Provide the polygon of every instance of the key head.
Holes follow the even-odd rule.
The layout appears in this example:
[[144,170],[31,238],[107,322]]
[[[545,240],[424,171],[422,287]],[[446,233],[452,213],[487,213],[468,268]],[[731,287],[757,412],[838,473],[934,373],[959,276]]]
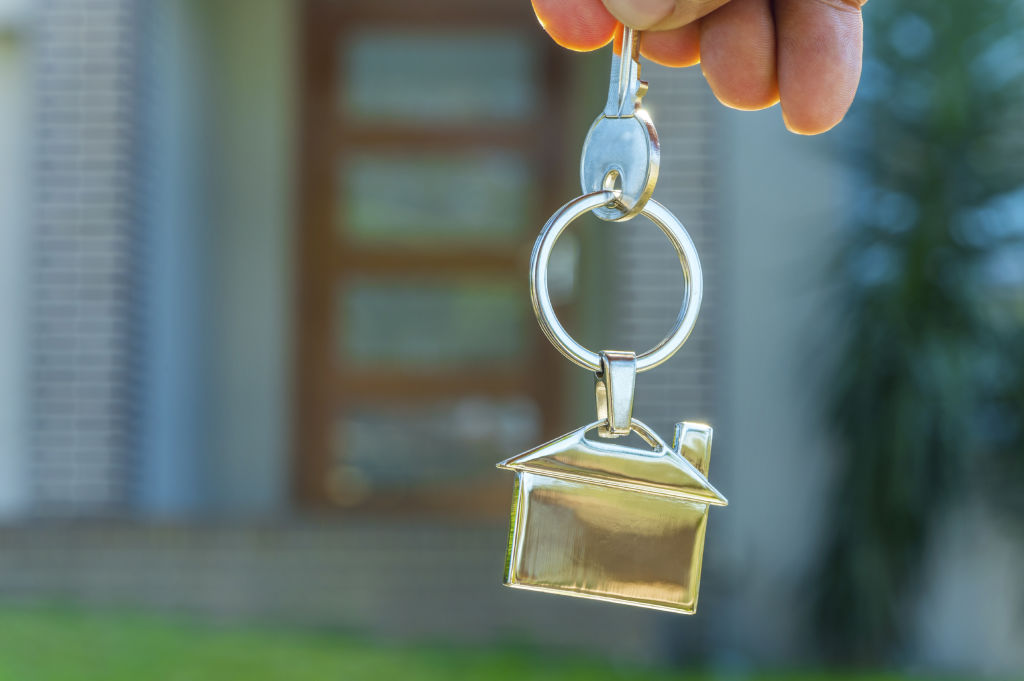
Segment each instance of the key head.
[[[621,189],[619,204],[594,209],[593,213],[601,219],[608,221],[622,221],[630,219],[640,212],[653,193],[659,172],[660,149],[656,131],[646,111],[638,107],[631,116],[618,117],[598,116],[587,134],[581,158],[580,174],[583,195],[604,189]],[[614,180],[614,187],[605,184]]]

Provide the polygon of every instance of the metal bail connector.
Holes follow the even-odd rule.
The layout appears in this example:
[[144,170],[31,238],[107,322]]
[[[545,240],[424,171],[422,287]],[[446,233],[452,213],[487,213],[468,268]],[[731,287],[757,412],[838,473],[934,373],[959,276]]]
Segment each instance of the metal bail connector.
[[601,370],[595,374],[595,390],[598,420],[602,422],[598,427],[598,434],[603,437],[613,438],[627,435],[631,432],[632,414],[637,366],[635,352],[604,351],[600,353]]
[[612,221],[627,220],[640,213],[651,196],[657,180],[660,162],[660,150],[656,131],[648,114],[641,106],[641,100],[647,90],[647,83],[639,79],[639,58],[640,32],[625,26],[620,54],[613,53],[608,97],[604,110],[593,123],[584,142],[581,160],[581,182],[583,194],[612,189],[619,191],[618,201],[593,210],[594,214],[603,220]]

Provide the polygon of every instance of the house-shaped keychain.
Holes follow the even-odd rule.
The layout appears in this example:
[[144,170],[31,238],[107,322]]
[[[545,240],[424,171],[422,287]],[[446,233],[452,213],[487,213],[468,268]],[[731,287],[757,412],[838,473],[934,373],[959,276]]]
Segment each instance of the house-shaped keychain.
[[[684,422],[677,426],[674,447],[669,447],[643,423],[632,418],[636,374],[662,365],[682,347],[695,325],[702,300],[703,276],[696,248],[684,226],[672,212],[651,198],[658,173],[660,149],[653,123],[640,104],[649,86],[639,78],[639,31],[624,26],[619,51],[613,51],[607,103],[587,134],[580,160],[582,195],[561,206],[542,227],[530,257],[530,296],[542,332],[557,350],[576,365],[594,372],[598,421],[497,465],[516,474],[504,580],[510,586],[686,613],[696,611],[702,558],[709,507],[728,502],[707,480],[711,428]],[[643,214],[666,235],[678,256],[684,278],[684,301],[673,326],[662,341],[643,353],[611,349],[596,353],[577,342],[558,321],[548,287],[548,265],[557,239],[574,220],[590,212],[603,220],[624,221]],[[585,437],[594,428],[606,439],[638,434],[651,448],[625,446]]]
[[726,505],[727,501],[707,480],[712,431],[708,426],[684,422],[677,425],[673,447],[669,447],[651,430],[634,419],[631,427],[654,449],[636,448],[586,438],[587,432],[600,426],[599,421],[497,465],[517,473],[504,580],[509,586],[630,604],[689,614],[696,610],[705,532],[710,505]]

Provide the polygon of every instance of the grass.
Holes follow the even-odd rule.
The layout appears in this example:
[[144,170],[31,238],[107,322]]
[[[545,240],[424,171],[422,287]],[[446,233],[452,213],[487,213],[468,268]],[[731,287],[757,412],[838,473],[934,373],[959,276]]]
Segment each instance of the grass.
[[[389,645],[335,633],[226,627],[134,614],[93,614],[57,609],[0,609],[0,681],[235,681],[377,681],[557,681],[708,681],[714,677],[706,674],[614,664],[576,656],[560,656],[524,649],[499,648],[483,649],[414,645]],[[745,676],[758,681],[903,681],[900,676],[804,673]]]

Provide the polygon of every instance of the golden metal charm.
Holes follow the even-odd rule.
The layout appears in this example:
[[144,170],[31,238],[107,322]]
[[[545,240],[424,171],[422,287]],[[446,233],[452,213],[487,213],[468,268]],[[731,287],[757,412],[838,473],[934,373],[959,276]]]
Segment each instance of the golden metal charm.
[[[632,415],[636,374],[659,366],[681,348],[695,325],[702,298],[702,273],[695,246],[681,222],[667,209],[650,198],[656,179],[659,154],[655,129],[638,104],[647,84],[639,81],[638,48],[632,29],[626,29],[621,57],[614,55],[608,105],[585,142],[580,171],[585,194],[564,204],[544,225],[531,253],[530,295],[542,332],[572,362],[594,371],[598,421],[497,465],[515,472],[515,493],[510,524],[504,583],[508,586],[629,604],[681,613],[696,612],[705,534],[710,505],[726,505],[727,501],[707,480],[712,430],[706,425],[678,423],[672,448]],[[678,254],[684,277],[684,300],[677,319],[665,339],[643,354],[619,351],[592,352],[571,337],[557,319],[548,291],[547,266],[555,242],[574,219],[588,211],[608,221],[622,221],[643,214],[662,230]],[[594,428],[601,437],[615,438],[637,433],[652,449],[630,447],[585,437]],[[621,189],[612,189],[616,178],[621,181]]]
[[516,472],[516,480],[504,584],[515,587],[630,604],[690,614],[696,610],[705,532],[709,505],[725,505],[727,501],[706,479],[712,431],[707,425],[678,423],[673,447],[669,447],[643,424],[633,419],[632,428],[653,447],[653,451],[589,440],[584,435],[601,424],[597,422],[503,462],[498,466]]

